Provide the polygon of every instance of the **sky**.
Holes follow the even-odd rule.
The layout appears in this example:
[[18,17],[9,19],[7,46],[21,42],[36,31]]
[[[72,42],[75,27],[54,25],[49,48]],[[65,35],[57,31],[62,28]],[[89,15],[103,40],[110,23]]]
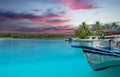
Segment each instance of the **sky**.
[[100,21],[100,23],[107,23],[116,22],[120,22],[120,9],[119,11],[120,5],[120,0],[0,0],[0,32],[6,32],[25,33],[34,33],[47,34],[72,34],[82,22],[86,22],[88,24],[94,24],[96,20],[97,21]]

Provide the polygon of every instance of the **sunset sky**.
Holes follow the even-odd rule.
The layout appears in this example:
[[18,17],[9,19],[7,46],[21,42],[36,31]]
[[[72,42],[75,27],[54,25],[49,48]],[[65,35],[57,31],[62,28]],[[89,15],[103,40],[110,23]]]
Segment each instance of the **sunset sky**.
[[22,33],[20,32],[29,33],[56,33],[69,34],[73,33],[75,28],[80,24],[85,21],[88,24],[92,24],[96,21],[100,21],[101,23],[120,22],[120,9],[119,11],[120,5],[120,0],[0,0],[0,32],[13,32]]

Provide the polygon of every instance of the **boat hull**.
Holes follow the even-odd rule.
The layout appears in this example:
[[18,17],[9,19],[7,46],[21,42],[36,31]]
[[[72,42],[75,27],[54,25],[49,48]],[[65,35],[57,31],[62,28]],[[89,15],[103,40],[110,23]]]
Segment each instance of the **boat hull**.
[[111,67],[120,66],[120,55],[119,48],[117,49],[115,49],[107,47],[99,47],[95,48],[97,47],[82,46],[71,46],[77,48],[82,48],[87,60],[89,64],[92,68],[93,70],[97,71],[106,69]]
[[104,70],[108,68],[119,66],[120,66],[120,57],[111,56],[100,54],[92,53],[84,52],[84,53],[89,64],[95,72],[96,71]]

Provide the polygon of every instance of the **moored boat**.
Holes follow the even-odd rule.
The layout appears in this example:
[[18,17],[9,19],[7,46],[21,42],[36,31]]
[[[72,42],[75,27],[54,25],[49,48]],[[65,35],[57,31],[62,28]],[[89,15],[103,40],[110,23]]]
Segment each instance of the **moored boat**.
[[76,38],[72,38],[74,42],[92,42],[96,40],[99,40],[99,37],[97,36],[89,36],[85,39]]
[[92,44],[93,42],[92,46],[86,46],[82,45],[84,46],[80,45],[72,45],[72,47],[77,48],[82,48],[83,51],[85,56],[86,56],[86,58],[88,62],[92,68],[92,69],[96,71],[106,69],[111,67],[120,66],[120,47],[117,45],[120,41],[115,39],[116,40],[110,40],[104,41],[106,40],[100,41],[93,41]]
[[88,62],[92,68],[92,69],[96,71],[106,69],[111,67],[120,66],[120,48],[113,47],[109,48],[111,47],[96,47],[82,46],[71,46],[77,48],[82,48]]
[[72,38],[65,38],[65,41],[72,41]]

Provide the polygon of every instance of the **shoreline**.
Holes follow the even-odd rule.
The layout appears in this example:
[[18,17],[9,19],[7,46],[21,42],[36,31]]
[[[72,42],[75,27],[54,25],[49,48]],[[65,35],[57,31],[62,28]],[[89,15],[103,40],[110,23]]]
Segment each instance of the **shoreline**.
[[18,33],[0,33],[0,38],[13,38],[26,39],[59,39],[60,37],[60,39],[68,37],[73,37],[73,35],[72,34],[66,35],[68,34],[32,34]]

